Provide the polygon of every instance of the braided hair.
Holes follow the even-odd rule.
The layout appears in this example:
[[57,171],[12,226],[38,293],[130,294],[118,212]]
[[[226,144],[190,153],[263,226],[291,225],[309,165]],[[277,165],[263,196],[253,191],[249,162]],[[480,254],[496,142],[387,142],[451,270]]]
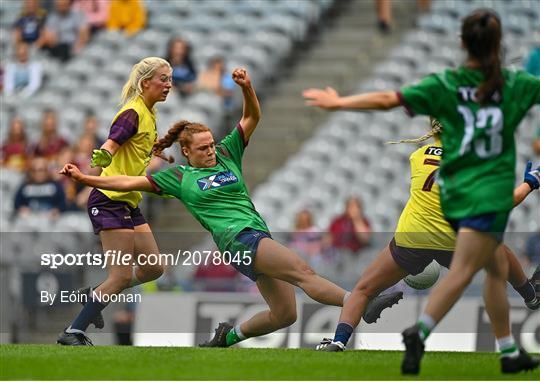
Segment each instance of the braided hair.
[[191,145],[192,136],[197,133],[211,131],[208,127],[202,124],[192,122],[185,120],[181,120],[173,125],[168,131],[166,135],[154,144],[152,151],[154,156],[156,156],[170,163],[174,163],[174,158],[171,156],[165,156],[162,152],[167,148],[171,146],[178,141],[181,147],[185,147]]
[[415,143],[414,144],[423,142],[435,136],[439,136],[442,131],[442,124],[436,119],[432,117],[430,117],[431,130],[426,134],[422,136],[415,139],[405,139],[397,141],[387,142],[387,144],[413,143]]

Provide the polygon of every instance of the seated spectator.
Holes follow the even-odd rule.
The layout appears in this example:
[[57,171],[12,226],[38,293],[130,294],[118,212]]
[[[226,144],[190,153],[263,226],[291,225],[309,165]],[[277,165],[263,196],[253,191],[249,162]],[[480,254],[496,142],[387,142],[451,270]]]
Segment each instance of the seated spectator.
[[201,73],[198,79],[198,89],[212,92],[221,96],[224,100],[224,107],[229,111],[234,107],[233,96],[233,91],[235,84],[230,75],[226,73],[225,62],[223,58],[219,56],[210,59],[207,66],[207,69]]
[[41,86],[42,80],[42,68],[41,63],[35,61],[31,61],[29,57],[29,46],[24,42],[19,42],[15,48],[15,60],[7,63],[5,68],[4,89],[4,94],[8,96],[19,95],[23,98],[27,98],[34,94]]
[[86,22],[88,23],[90,36],[105,28],[109,15],[110,0],[74,0],[73,5],[73,9],[82,13],[85,15]]
[[346,250],[357,253],[364,247],[368,245],[371,238],[372,231],[369,222],[366,218],[363,213],[361,201],[358,197],[352,197],[347,200],[345,212],[331,222],[329,229],[329,239],[331,247],[335,249]]
[[178,37],[173,37],[168,44],[167,55],[166,59],[170,64],[173,70],[172,77],[173,86],[182,96],[192,92],[193,90],[197,75],[196,76],[196,71],[190,56],[190,47],[188,42]]
[[72,9],[71,0],[55,0],[55,11],[48,16],[43,33],[42,45],[44,49],[48,50],[51,56],[65,62],[78,53],[84,48],[89,38],[89,29],[84,14]]
[[[93,175],[99,175],[101,171],[99,167],[91,168],[90,163],[93,149],[96,148],[94,138],[89,135],[83,134],[76,143],[73,148],[64,148],[58,155],[54,163],[54,168],[60,168],[66,163],[74,163],[86,173]],[[55,173],[52,178],[61,184],[64,190],[66,201],[66,210],[71,211],[86,211],[86,207],[91,188],[72,181],[63,176]]]
[[203,262],[198,266],[194,276],[194,281],[198,290],[210,292],[224,292],[231,291],[229,292],[237,291],[239,280],[239,274],[232,265],[226,265],[221,262],[217,265],[215,265],[210,261],[206,266]]
[[57,115],[55,111],[51,109],[47,109],[43,112],[42,123],[42,133],[37,143],[32,148],[30,153],[34,156],[40,156],[49,159],[54,159],[62,150],[68,146],[68,142],[57,133]]
[[31,163],[28,171],[27,178],[19,188],[15,195],[14,206],[17,216],[24,216],[33,213],[43,213],[52,217],[56,217],[65,210],[65,195],[61,185],[57,182],[53,181],[48,170],[46,158],[34,158]]
[[13,29],[13,45],[16,45],[21,42],[32,44],[36,43],[39,48],[41,43],[40,38],[43,38],[42,33],[46,18],[46,11],[40,7],[40,3],[39,0],[25,0],[24,2],[22,11],[19,17],[14,24]]
[[146,11],[143,3],[139,0],[111,0],[108,20],[106,26],[109,31],[117,31],[122,30],[127,36],[131,36],[137,33],[146,26]]
[[19,117],[14,117],[11,121],[7,139],[2,145],[2,166],[19,171],[23,171],[26,169],[28,142],[25,130],[25,126],[23,120]]
[[99,121],[96,115],[92,111],[88,111],[85,116],[85,119],[83,125],[83,135],[88,135],[94,139],[94,148],[99,148],[105,141],[99,134]]
[[316,262],[321,259],[322,243],[322,235],[321,230],[316,227],[313,222],[313,217],[311,213],[308,209],[303,209],[297,213],[296,217],[294,230],[291,235],[291,239],[288,246],[293,250],[297,252],[305,259],[309,262]]

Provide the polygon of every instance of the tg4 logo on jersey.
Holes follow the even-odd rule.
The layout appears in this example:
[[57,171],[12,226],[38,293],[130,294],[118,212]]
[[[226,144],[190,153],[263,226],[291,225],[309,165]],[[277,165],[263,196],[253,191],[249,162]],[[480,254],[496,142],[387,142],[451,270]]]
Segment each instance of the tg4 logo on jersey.
[[237,176],[230,170],[222,172],[198,179],[197,183],[201,191],[206,191],[212,189],[217,188],[239,182]]

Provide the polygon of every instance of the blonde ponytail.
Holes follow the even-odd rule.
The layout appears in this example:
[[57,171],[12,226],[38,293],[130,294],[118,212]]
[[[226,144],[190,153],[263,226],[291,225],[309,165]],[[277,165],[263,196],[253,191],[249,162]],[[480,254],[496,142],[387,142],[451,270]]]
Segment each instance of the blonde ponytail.
[[170,69],[170,64],[165,60],[159,57],[146,57],[133,66],[128,79],[123,87],[121,97],[121,105],[124,105],[133,99],[137,96],[142,95],[143,90],[142,87],[142,81],[153,77],[158,68],[164,66],[168,66]]
[[436,119],[430,116],[431,130],[426,134],[418,138],[414,139],[403,139],[403,140],[387,142],[387,144],[413,143],[414,144],[423,142],[435,136],[439,136],[439,135],[442,131],[442,124]]

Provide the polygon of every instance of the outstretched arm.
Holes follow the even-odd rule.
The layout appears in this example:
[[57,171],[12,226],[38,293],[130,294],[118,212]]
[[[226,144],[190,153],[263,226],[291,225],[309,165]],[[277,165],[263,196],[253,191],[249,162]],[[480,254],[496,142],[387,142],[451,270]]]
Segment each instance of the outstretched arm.
[[529,161],[526,166],[524,173],[524,182],[514,189],[514,208],[518,205],[534,190],[540,188],[540,166],[533,170],[532,169],[532,162]]
[[144,176],[103,176],[105,177],[97,176],[93,176],[82,174],[76,165],[71,164],[66,164],[59,174],[61,174],[71,178],[78,182],[88,186],[107,190],[124,192],[131,191],[140,191],[153,192],[154,190],[149,180]]
[[388,110],[400,106],[400,101],[398,95],[395,91],[384,91],[367,93],[342,97],[338,94],[336,90],[328,86],[326,89],[310,89],[304,90],[302,94],[308,106],[316,106],[321,108],[330,110],[347,109],[372,110]]
[[252,86],[250,77],[245,69],[235,69],[232,74],[233,80],[241,87],[243,96],[243,114],[240,123],[242,130],[243,130],[245,143],[247,142],[255,129],[256,128],[261,116],[260,106],[254,89]]

